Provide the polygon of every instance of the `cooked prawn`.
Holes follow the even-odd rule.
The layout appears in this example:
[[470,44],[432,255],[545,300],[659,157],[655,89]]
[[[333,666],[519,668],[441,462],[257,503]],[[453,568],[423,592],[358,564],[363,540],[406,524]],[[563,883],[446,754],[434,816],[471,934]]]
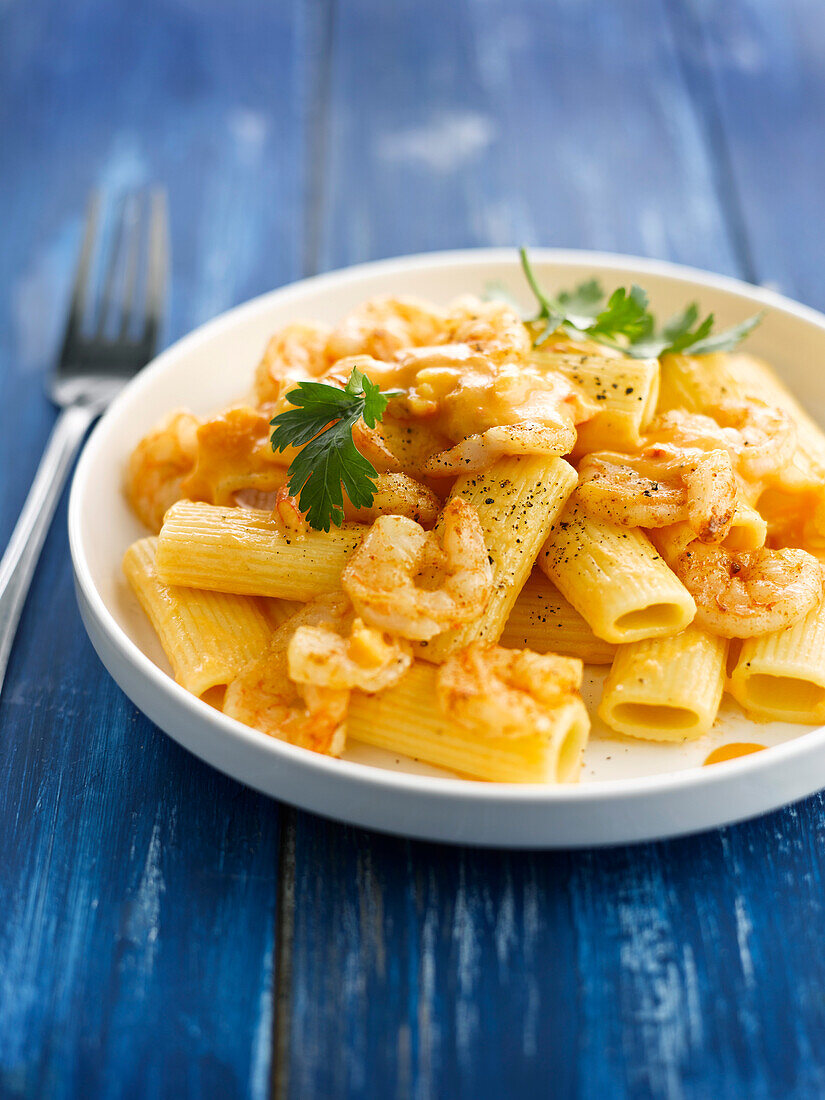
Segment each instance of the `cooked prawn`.
[[606,452],[588,454],[580,463],[578,497],[585,512],[591,517],[622,526],[658,528],[685,520],[702,542],[719,542],[728,534],[736,510],[737,486],[730,455],[724,450],[680,450],[669,445],[651,447],[637,456]]
[[377,475],[376,489],[372,504],[368,507],[356,510],[345,499],[345,516],[349,520],[365,523],[371,523],[381,515],[392,515],[403,516],[425,527],[431,527],[435,522],[441,507],[441,502],[436,494],[426,486],[404,473],[385,473]]
[[315,751],[336,756],[342,752],[345,744],[345,720],[350,691],[299,687],[289,679],[286,652],[269,654],[246,667],[227,689],[223,705],[224,713],[266,734]]
[[198,418],[188,411],[180,411],[170,415],[154,430],[142,439],[130,456],[126,472],[125,489],[130,504],[142,522],[155,531],[160,530],[165,513],[171,505],[184,496],[182,483],[194,467],[197,451]]
[[254,383],[256,403],[260,405],[278,401],[291,384],[299,380],[319,377],[330,365],[331,361],[327,353],[327,344],[331,331],[328,326],[312,323],[296,322],[287,325],[277,331],[271,338],[256,370]]
[[792,459],[796,445],[796,429],[791,419],[783,410],[751,397],[746,403],[723,401],[707,406],[703,414],[674,409],[659,416],[648,425],[647,434],[650,442],[669,442],[678,446],[708,450],[722,447],[728,451],[740,476],[750,482],[763,482],[779,474]]
[[430,421],[418,419],[400,419],[392,415],[388,411],[381,422],[377,423],[374,429],[370,429],[360,420],[353,429],[353,439],[359,451],[368,458],[380,473],[404,473],[418,480],[424,475],[426,463],[432,455],[449,447],[452,441],[440,432]]
[[273,511],[283,525],[286,530],[296,535],[301,535],[305,533],[307,528],[306,521],[306,514],[300,510],[298,498],[290,494],[286,483],[277,491]]
[[348,690],[320,686],[315,684],[297,685],[289,677],[288,652],[290,641],[299,629],[306,627],[339,628],[351,612],[346,597],[339,595],[315,599],[295,613],[274,632],[268,652],[264,656],[249,664],[227,688],[223,706],[224,713],[264,733],[322,753],[340,755],[345,743],[345,719],[350,694]]
[[345,357],[367,355],[379,360],[391,361],[404,348],[437,342],[445,324],[446,315],[444,311],[422,300],[412,297],[380,296],[365,302],[347,315],[329,336],[325,348],[331,363]]
[[243,489],[276,490],[284,483],[292,452],[274,453],[270,441],[271,428],[268,414],[244,405],[231,408],[200,425],[197,430],[196,460],[191,473],[182,486],[184,493],[191,499],[221,505],[232,504],[236,492]]
[[476,472],[486,469],[498,458],[504,455],[540,454],[560,456],[571,452],[576,440],[576,431],[571,422],[560,417],[557,426],[553,427],[545,423],[525,422],[494,427],[482,433],[470,436],[448,450],[432,456],[425,465],[425,473],[434,477]]
[[[370,524],[381,515],[402,515],[426,527],[431,527],[435,522],[441,507],[441,500],[431,489],[405,474],[378,474],[376,481],[376,489],[372,504],[364,508],[355,508],[345,494],[343,499],[345,520]],[[298,498],[290,495],[285,484],[278,491],[263,491],[252,489],[239,490],[234,495],[232,502],[243,508],[274,511],[283,524],[298,535],[306,530],[305,514],[301,512]]]
[[505,301],[486,301],[471,295],[466,295],[451,303],[439,344],[466,345],[471,352],[480,353],[493,360],[516,358],[523,359],[532,351],[532,344],[530,335],[518,312]]
[[550,712],[579,697],[578,692],[582,682],[583,664],[581,660],[549,654],[540,655],[529,650],[514,650],[475,643],[448,659],[439,670],[437,678],[438,699],[443,712],[461,724],[491,735],[516,737],[554,729]]
[[413,661],[409,644],[373,627],[366,626],[362,620],[351,615],[347,624],[336,629],[330,626],[300,626],[289,641],[288,652],[289,676],[295,683],[333,689],[359,689],[372,694],[394,685],[404,674]]
[[428,639],[449,628],[470,621],[482,613],[491,596],[492,572],[480,522],[476,510],[459,497],[448,503],[442,514],[443,530],[441,546],[437,532],[426,532],[419,524],[400,516],[379,516],[345,567],[342,576],[342,584],[360,616],[369,624],[410,639]]
[[720,546],[709,546],[694,542],[668,563],[693,597],[697,606],[696,623],[721,637],[751,637],[787,628],[806,615],[822,596],[822,574],[818,561],[804,550],[762,548],[747,552],[734,552]]

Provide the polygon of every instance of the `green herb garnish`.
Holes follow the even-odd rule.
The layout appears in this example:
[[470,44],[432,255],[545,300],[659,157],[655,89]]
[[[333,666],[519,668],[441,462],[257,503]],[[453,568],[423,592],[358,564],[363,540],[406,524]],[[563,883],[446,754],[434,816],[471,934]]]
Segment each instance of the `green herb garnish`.
[[698,305],[693,302],[659,329],[648,307],[648,296],[642,288],[634,284],[629,291],[624,288],[616,289],[605,302],[606,295],[598,279],[588,280],[571,291],[562,291],[554,299],[545,294],[539,286],[525,249],[520,248],[520,258],[526,279],[539,304],[539,311],[530,321],[535,324],[544,322],[533,342],[535,348],[541,347],[553,333],[560,330],[575,338],[587,338],[611,346],[634,358],[657,358],[669,352],[681,352],[695,356],[732,350],[753,330],[763,317],[761,312],[728,329],[713,334],[714,314],[709,314],[700,323]]
[[301,448],[289,466],[287,483],[290,494],[299,498],[299,508],[307,514],[307,521],[312,529],[329,531],[331,523],[340,528],[343,521],[343,491],[356,509],[372,505],[376,490],[377,471],[368,459],[357,450],[351,434],[355,425],[362,418],[371,429],[382,419],[389,398],[400,394],[395,391],[383,393],[361,370],[354,368],[344,389],[319,382],[298,382],[296,388],[286,393],[286,400],[295,407],[275,417],[271,422],[272,428],[271,444],[274,451],[283,451],[289,446]]

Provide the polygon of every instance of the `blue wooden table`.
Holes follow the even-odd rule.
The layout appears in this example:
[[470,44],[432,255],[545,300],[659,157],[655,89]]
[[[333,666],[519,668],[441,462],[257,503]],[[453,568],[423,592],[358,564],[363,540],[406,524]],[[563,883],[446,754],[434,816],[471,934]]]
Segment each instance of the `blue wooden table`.
[[[0,1097],[337,1097],[804,1098],[825,1096],[825,805],[821,796],[748,824],[676,842],[580,853],[498,853],[405,842],[330,823],[266,800],[198,763],[152,726],[108,679],[84,635],[72,593],[64,500],[35,579],[0,702]],[[588,247],[667,258],[773,285],[819,308],[825,307],[825,4],[814,0],[76,0],[6,0],[0,8],[0,546],[10,534],[54,416],[42,389],[63,321],[86,192],[163,181],[169,189],[174,263],[167,341],[249,296],[315,271],[391,254],[459,246],[524,243]]]

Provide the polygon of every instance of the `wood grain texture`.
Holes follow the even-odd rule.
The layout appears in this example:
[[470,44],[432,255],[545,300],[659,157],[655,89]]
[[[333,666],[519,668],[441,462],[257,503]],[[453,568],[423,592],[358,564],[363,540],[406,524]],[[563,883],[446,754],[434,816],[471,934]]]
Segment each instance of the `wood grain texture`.
[[[408,843],[297,816],[290,1096],[503,1096],[720,1098],[815,1097],[825,1089],[820,933],[822,800],[820,796],[751,824],[672,843],[573,854],[493,853]],[[626,250],[754,277],[743,181],[734,177],[717,106],[706,95],[713,64],[695,34],[723,17],[721,6],[684,4],[500,3],[378,6],[358,0],[338,0],[334,37],[322,259],[325,266],[425,248],[524,241]],[[779,9],[752,1],[767,23],[783,21]],[[755,152],[768,137],[761,127],[752,139]]]
[[[487,853],[386,838],[283,810],[200,764],[158,733],[109,681],[84,637],[71,589],[63,507],[47,542],[0,703],[0,1096],[267,1096],[325,1097],[525,1096],[750,1100],[821,1097],[825,1092],[825,954],[822,943],[825,806],[821,795],[752,823],[683,841],[585,853]],[[822,234],[823,9],[815,0],[643,0],[611,5],[592,0],[396,0],[237,0],[150,0],[139,6],[120,0],[9,0],[0,10],[0,195],[6,220],[0,259],[0,544],[11,530],[53,416],[40,382],[58,339],[86,190],[163,179],[170,189],[174,261],[170,339],[239,300],[311,269],[422,249],[519,242],[595,247],[663,257],[772,282],[820,307],[825,300],[817,243]]]
[[717,150],[720,187],[727,194],[732,226],[739,240],[746,277],[775,287],[820,309],[825,305],[825,279],[817,245],[822,235],[822,175],[825,162],[825,78],[825,7],[816,0],[795,0],[788,4],[773,4],[758,0],[732,0],[721,5],[709,0],[684,0],[670,8],[675,34],[681,44],[685,76],[706,120],[706,129]]
[[[84,636],[72,589],[64,504],[53,525],[22,622],[0,706],[0,1096],[267,1096],[269,1091],[279,825],[278,807],[207,768],[173,744],[136,711],[107,676]],[[85,0],[70,4],[6,3],[0,15],[0,132],[4,167],[0,180],[5,225],[0,260],[0,541],[4,542],[18,513],[54,414],[43,395],[43,376],[59,338],[87,190],[97,184],[109,194],[150,181],[163,181],[170,191],[173,267],[169,337],[175,337],[236,302],[302,273],[307,115],[317,84],[318,12],[312,3],[113,3]]]
[[477,245],[536,244],[595,248],[664,257],[733,273],[736,261],[701,120],[688,96],[672,23],[661,0],[605,5],[593,0],[460,0],[451,4],[405,0],[386,5],[369,0],[340,0],[336,3],[325,178],[323,265],[329,267],[394,253]]

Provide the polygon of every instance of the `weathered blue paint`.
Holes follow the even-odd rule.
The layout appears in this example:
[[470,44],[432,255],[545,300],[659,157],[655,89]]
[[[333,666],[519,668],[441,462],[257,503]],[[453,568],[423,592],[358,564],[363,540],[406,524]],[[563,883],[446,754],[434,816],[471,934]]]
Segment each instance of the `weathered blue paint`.
[[[267,1096],[275,1016],[281,1060],[274,1077],[278,1094],[299,1097],[429,1097],[804,1098],[825,1095],[825,966],[822,937],[825,806],[819,796],[774,816],[695,839],[604,852],[527,854],[452,849],[380,837],[283,810],[202,766],[158,733],[111,684],[84,638],[71,590],[63,511],[49,537],[0,701],[0,1096]],[[9,535],[53,416],[40,385],[60,327],[86,190],[94,183],[113,189],[161,178],[170,188],[174,264],[169,339],[235,302],[311,269],[422,249],[521,241],[631,251],[771,281],[817,306],[825,303],[820,261],[825,11],[815,0],[641,0],[606,5],[595,0],[396,0],[290,0],[286,2],[10,0],[0,9],[0,205],[6,218],[0,261],[0,543]],[[277,991],[277,952],[292,973]],[[279,878],[284,924],[275,935]]]
[[[269,1093],[279,808],[198,763],[152,727],[116,689],[85,640],[71,585],[64,504],[51,532],[21,626],[0,708],[0,1095],[61,1097],[186,1095],[264,1098]],[[242,299],[300,275],[303,269],[306,120],[317,80],[318,12],[313,4],[135,4],[85,0],[69,4],[7,2],[0,14],[0,199],[4,225],[0,269],[0,542],[4,543],[18,512],[54,415],[43,394],[43,374],[59,338],[87,190],[95,184],[109,192],[159,179],[169,187],[173,260],[169,339]]]
[[[460,851],[375,837],[297,815],[291,1095],[384,1095],[724,1098],[815,1097],[825,1093],[823,969],[819,944],[822,900],[821,797],[754,823],[690,840],[604,852],[524,854]],[[535,3],[396,4],[380,16],[369,2],[342,1],[337,10],[329,130],[327,225],[322,255],[327,266],[422,248],[520,241],[625,250],[760,279],[798,269],[781,242],[784,225],[823,225],[819,203],[785,214],[779,190],[770,201],[756,162],[776,149],[807,147],[793,194],[814,187],[823,158],[815,108],[796,101],[793,115],[766,100],[804,88],[816,104],[825,86],[812,57],[822,47],[825,13],[808,4],[663,4]],[[726,40],[705,41],[734,22],[747,37],[770,79],[712,97],[726,54]],[[816,302],[825,284],[810,277],[788,288]],[[818,264],[816,252],[799,240],[805,273]],[[791,41],[780,61],[773,62],[773,43]]]

